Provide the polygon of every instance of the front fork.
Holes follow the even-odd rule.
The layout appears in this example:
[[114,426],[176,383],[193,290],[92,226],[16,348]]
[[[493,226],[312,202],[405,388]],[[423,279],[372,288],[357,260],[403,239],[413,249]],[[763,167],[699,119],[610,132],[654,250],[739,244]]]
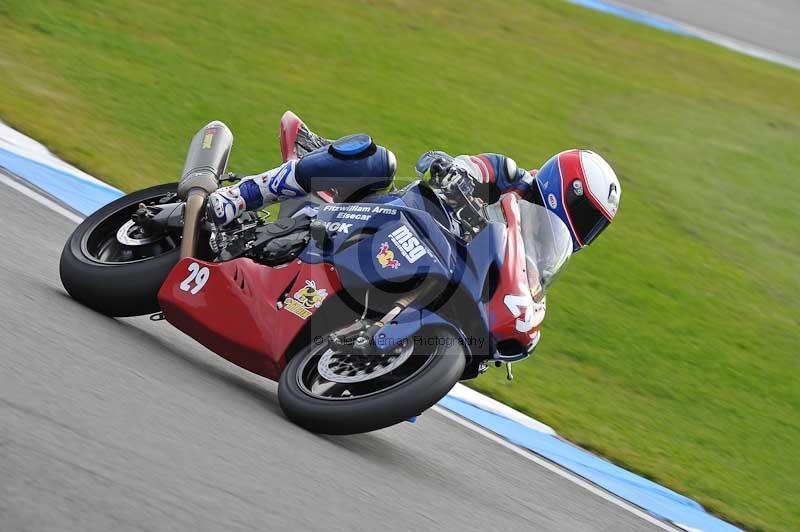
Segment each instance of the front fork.
[[398,299],[395,305],[380,319],[367,326],[364,319],[368,310],[368,298],[365,302],[364,316],[350,327],[346,328],[343,335],[330,337],[331,344],[342,348],[346,343],[352,342],[353,347],[361,351],[365,351],[370,346],[374,344],[375,335],[402,312],[416,300],[421,291],[416,290]]

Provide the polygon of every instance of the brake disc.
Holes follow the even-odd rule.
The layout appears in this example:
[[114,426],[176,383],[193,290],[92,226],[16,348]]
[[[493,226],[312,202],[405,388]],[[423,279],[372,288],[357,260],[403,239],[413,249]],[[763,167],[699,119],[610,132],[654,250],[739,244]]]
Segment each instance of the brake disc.
[[141,246],[155,242],[161,239],[164,235],[156,234],[146,235],[138,233],[141,229],[133,220],[129,220],[118,229],[116,236],[117,241],[123,245],[132,246]]
[[413,343],[409,342],[404,345],[385,353],[359,354],[345,353],[329,349],[320,357],[317,367],[320,376],[329,381],[342,384],[362,382],[378,378],[391,372],[404,363],[413,354]]

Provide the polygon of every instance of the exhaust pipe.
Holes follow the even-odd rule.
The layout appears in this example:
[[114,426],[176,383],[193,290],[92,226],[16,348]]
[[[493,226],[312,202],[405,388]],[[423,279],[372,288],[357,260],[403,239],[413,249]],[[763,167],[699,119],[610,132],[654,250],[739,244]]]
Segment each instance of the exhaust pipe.
[[184,224],[180,255],[181,259],[196,255],[200,223],[208,195],[217,190],[221,178],[225,172],[233,141],[233,135],[229,128],[220,121],[212,121],[200,130],[192,139],[187,155],[181,179],[177,189],[178,197],[186,202],[184,213]]

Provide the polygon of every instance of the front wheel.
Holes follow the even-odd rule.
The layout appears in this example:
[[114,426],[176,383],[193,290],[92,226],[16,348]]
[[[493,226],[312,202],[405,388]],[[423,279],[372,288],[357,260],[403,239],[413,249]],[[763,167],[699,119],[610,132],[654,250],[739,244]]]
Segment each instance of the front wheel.
[[180,235],[167,232],[148,232],[134,224],[131,218],[141,203],[152,204],[173,197],[176,190],[177,184],[164,184],[144,189],[124,196],[108,204],[86,218],[75,230],[69,238],[62,252],[60,264],[60,276],[65,289],[76,300],[108,316],[131,316],[153,313],[159,311],[156,295],[162,283],[179,258]]
[[281,375],[278,392],[281,408],[290,420],[313,432],[329,434],[354,434],[385,428],[422,413],[441,399],[459,380],[465,365],[465,353],[459,337],[448,328],[431,328],[423,331],[407,342],[383,354],[375,352],[365,354],[324,345],[311,345],[291,359]]

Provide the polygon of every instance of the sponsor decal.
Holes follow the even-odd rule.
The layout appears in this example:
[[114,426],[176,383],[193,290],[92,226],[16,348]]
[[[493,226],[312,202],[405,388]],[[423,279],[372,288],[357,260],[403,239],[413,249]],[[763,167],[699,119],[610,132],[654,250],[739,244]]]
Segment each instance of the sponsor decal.
[[400,261],[395,258],[394,251],[390,247],[388,241],[381,244],[378,254],[376,256],[378,263],[384,268],[388,267],[394,269],[398,269],[400,265]]
[[406,225],[402,226],[390,233],[389,237],[394,244],[398,247],[402,255],[408,262],[413,264],[423,256],[427,254],[427,249],[423,246]]
[[557,200],[554,194],[552,193],[551,192],[548,196],[548,203],[552,210],[557,208]]
[[371,212],[374,214],[378,214],[395,215],[397,214],[397,210],[393,208],[389,207],[377,206],[373,208]]
[[304,320],[311,316],[312,312],[311,309],[320,307],[328,294],[327,289],[317,289],[315,280],[305,280],[305,286],[294,293],[292,297],[287,297],[284,301],[284,309],[299,317]]
[[350,204],[331,204],[323,206],[323,211],[342,212],[344,211],[349,212],[357,212],[368,213],[372,211],[372,207],[368,205]]
[[[334,212],[339,213],[336,218],[343,218],[367,220],[374,214],[397,215],[397,209],[391,207],[354,204],[334,204],[322,206],[323,211]],[[358,217],[353,213],[361,213]]]
[[349,234],[349,229],[352,227],[353,223],[331,222],[324,222],[326,230],[330,232]]
[[208,128],[205,132],[201,149],[210,149],[212,145],[213,141],[213,137],[216,132],[216,128]]
[[364,214],[344,212],[339,212],[336,216],[337,219],[345,219],[365,221],[369,220],[372,216],[369,214]]

